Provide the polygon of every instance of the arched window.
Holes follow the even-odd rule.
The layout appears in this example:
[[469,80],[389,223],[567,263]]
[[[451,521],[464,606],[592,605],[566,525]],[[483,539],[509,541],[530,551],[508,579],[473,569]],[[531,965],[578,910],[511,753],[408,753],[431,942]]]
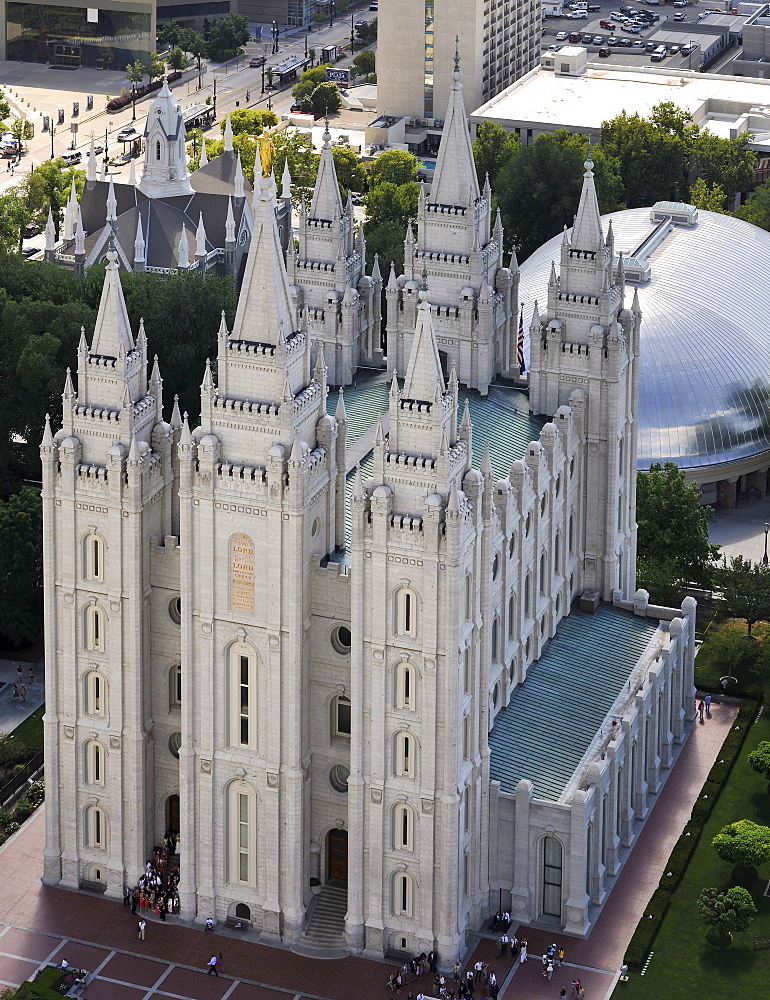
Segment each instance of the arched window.
[[407,587],[403,587],[396,592],[396,631],[399,636],[417,637],[417,596],[414,591]]
[[230,708],[230,745],[256,748],[257,742],[257,656],[252,646],[242,642],[235,642],[229,648]]
[[393,914],[409,917],[413,916],[414,906],[414,895],[413,880],[411,876],[408,872],[400,871],[393,876]]
[[462,732],[463,754],[463,759],[469,759],[470,755],[470,720],[468,715],[467,714],[463,716]]
[[175,664],[168,669],[169,710],[172,710],[181,706],[182,696],[182,671],[181,664]]
[[554,572],[558,575],[561,571],[561,544],[560,533],[556,533],[554,541]]
[[256,794],[250,785],[242,781],[235,781],[230,784],[228,791],[228,865],[230,882],[255,886],[257,867],[256,811],[257,807]]
[[540,590],[543,594],[547,593],[548,588],[547,571],[547,555],[545,551],[542,551],[540,559],[539,571],[540,581]]
[[86,821],[85,825],[86,843],[87,847],[102,849],[106,847],[106,817],[104,811],[98,806],[92,805],[86,808]]
[[413,808],[403,802],[395,806],[393,814],[394,849],[413,851],[414,847],[414,833],[415,821]]
[[415,671],[413,666],[408,661],[402,661],[397,664],[396,671],[396,680],[395,705],[397,709],[408,709],[413,711],[416,706]]
[[414,737],[409,732],[401,731],[396,734],[394,745],[394,769],[396,776],[404,776],[413,777],[415,773],[416,741]]
[[508,635],[512,640],[515,636],[515,627],[516,603],[515,594],[511,593],[508,604]]
[[570,555],[574,555],[574,515],[570,515],[568,530],[568,550]]
[[471,814],[470,789],[467,785],[463,792],[463,817],[464,829],[467,833],[471,827]]
[[499,617],[495,615],[492,625],[491,648],[492,661],[499,661],[500,629],[500,622]]
[[531,614],[531,572],[526,574],[524,586],[524,612],[527,616]]
[[157,140],[156,143],[156,160],[159,161],[161,160],[161,144],[159,140]]
[[562,846],[559,840],[553,837],[545,837],[543,843],[543,914],[549,916],[560,917],[562,904]]
[[464,597],[464,609],[465,619],[469,621],[473,619],[473,609],[474,605],[473,596],[473,580],[471,572],[467,572],[465,576]]
[[332,735],[344,737],[349,739],[351,734],[351,703],[349,698],[344,695],[338,695],[332,701]]
[[96,740],[91,740],[86,743],[86,782],[89,784],[98,784],[103,785],[105,782],[105,759],[104,750],[101,744]]
[[85,632],[85,649],[92,651],[105,651],[105,615],[101,608],[95,604],[89,604],[85,611],[85,620],[84,624]]
[[513,558],[516,548],[516,534],[517,533],[513,532],[510,537],[508,549],[509,558]]
[[618,471],[621,476],[623,472],[623,460],[624,440],[622,435],[618,442]]
[[540,507],[540,515],[542,518],[545,514],[547,509],[547,495],[548,494],[544,493],[541,498]]
[[532,519],[531,512],[528,512],[526,517],[525,526],[525,536],[529,537],[531,529]]
[[471,651],[470,647],[466,647],[463,652],[463,684],[465,693],[469,693],[471,689],[471,676],[472,670]]
[[85,690],[86,704],[86,712],[89,714],[106,715],[106,698],[105,683],[100,673],[96,671],[90,671],[86,676],[86,686]]
[[83,540],[83,577],[89,581],[104,581],[104,543],[100,536],[92,532],[86,535]]

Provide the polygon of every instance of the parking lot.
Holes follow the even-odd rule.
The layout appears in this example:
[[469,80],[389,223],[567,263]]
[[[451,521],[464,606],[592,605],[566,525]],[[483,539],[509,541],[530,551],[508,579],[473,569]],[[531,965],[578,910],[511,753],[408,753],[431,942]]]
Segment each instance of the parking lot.
[[[612,0],[592,0],[592,10],[586,18],[546,17],[543,26],[542,50],[547,50],[557,45],[578,44],[588,49],[592,61],[601,58],[611,64],[621,64],[637,68],[651,63],[651,52],[646,49],[649,38],[667,21],[675,20],[684,26],[691,25],[694,33],[697,29],[700,13],[718,8],[719,3],[688,3],[684,6],[672,3],[652,4],[644,1],[631,5],[639,11],[647,12],[659,18],[635,33],[625,30],[620,18],[620,5]],[[669,53],[660,61],[656,60],[653,65],[675,68],[697,68],[698,60],[694,53]],[[601,20],[615,25],[614,32],[601,25]],[[581,34],[579,40],[570,41],[569,35]],[[683,31],[682,42],[686,44],[687,34]]]

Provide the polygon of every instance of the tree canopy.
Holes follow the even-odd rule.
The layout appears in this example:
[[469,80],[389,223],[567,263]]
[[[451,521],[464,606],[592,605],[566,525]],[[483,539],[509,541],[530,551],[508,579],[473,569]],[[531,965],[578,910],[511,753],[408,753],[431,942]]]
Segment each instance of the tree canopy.
[[725,826],[713,839],[712,843],[720,859],[728,863],[748,868],[758,866],[770,859],[770,827],[759,825],[747,818]]
[[708,522],[714,509],[700,504],[700,493],[696,487],[686,483],[684,473],[671,461],[662,466],[653,462],[648,473],[639,473],[637,477],[637,548],[639,563],[639,585],[649,589],[654,599],[659,599],[654,583],[666,578],[678,590],[691,581],[706,586],[711,578],[719,547],[709,544]]
[[207,40],[207,57],[215,61],[222,61],[232,58],[240,52],[240,47],[246,44],[250,37],[248,18],[244,15],[232,13],[227,16],[212,20]]
[[309,97],[309,104],[311,112],[316,116],[335,114],[340,108],[342,103],[339,89],[335,83],[324,81],[316,86]]
[[398,186],[416,181],[419,163],[414,154],[404,150],[391,149],[381,153],[372,163],[369,169],[370,185],[373,188],[385,182]]
[[[231,128],[234,136],[243,133],[254,136],[259,136],[266,128],[270,128],[278,124],[278,118],[273,111],[265,109],[253,109],[246,108],[230,111]],[[227,116],[220,120],[220,130],[224,132],[226,125]]]
[[42,504],[39,492],[26,488],[0,502],[0,622],[0,636],[14,647],[36,640],[42,620]]
[[745,559],[740,555],[729,560],[725,559],[722,565],[716,572],[716,583],[721,591],[724,608],[731,617],[746,621],[748,634],[751,635],[753,625],[757,622],[770,620],[770,567]]
[[733,933],[747,929],[756,915],[757,910],[750,893],[742,887],[736,886],[723,893],[714,888],[706,888],[702,890],[696,903],[698,911],[708,926],[707,938],[714,944],[723,945],[729,943]]
[[751,768],[757,772],[770,782],[770,742],[766,741],[762,741],[758,745],[755,750],[748,754],[748,762]]

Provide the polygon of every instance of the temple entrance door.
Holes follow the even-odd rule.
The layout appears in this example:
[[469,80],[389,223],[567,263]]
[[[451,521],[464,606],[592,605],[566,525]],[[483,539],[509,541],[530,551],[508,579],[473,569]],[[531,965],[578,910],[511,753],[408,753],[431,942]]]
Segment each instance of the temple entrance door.
[[166,832],[170,832],[174,834],[178,834],[180,830],[180,803],[178,794],[171,794],[166,801]]
[[333,829],[328,832],[327,841],[327,877],[329,881],[336,880],[347,881],[348,869],[348,832],[340,829]]

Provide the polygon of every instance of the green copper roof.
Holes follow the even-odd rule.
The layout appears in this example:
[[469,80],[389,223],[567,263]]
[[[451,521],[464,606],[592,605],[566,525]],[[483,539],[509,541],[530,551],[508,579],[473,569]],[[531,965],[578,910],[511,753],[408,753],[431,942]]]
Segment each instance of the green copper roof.
[[[383,369],[359,369],[356,373],[354,383],[344,389],[344,402],[348,421],[347,440],[348,448],[374,424],[379,415],[388,412],[388,398],[391,376]],[[336,414],[339,398],[339,391],[331,389],[327,399],[327,412],[332,415]]]
[[559,624],[556,635],[547,645],[539,661],[530,666],[525,682],[514,691],[509,705],[498,714],[490,736],[491,778],[500,782],[503,791],[512,793],[521,778],[531,780],[536,798],[555,801],[560,798],[658,626],[657,622],[602,604],[595,615],[575,610]]
[[523,457],[530,442],[538,439],[547,418],[532,416],[529,412],[527,395],[521,391],[502,385],[492,385],[486,398],[473,390],[461,389],[459,396],[459,408],[458,421],[462,419],[464,404],[468,401],[473,432],[473,466],[478,469],[482,462],[485,441],[489,442],[491,464],[496,477],[503,478],[508,475],[512,462]]

